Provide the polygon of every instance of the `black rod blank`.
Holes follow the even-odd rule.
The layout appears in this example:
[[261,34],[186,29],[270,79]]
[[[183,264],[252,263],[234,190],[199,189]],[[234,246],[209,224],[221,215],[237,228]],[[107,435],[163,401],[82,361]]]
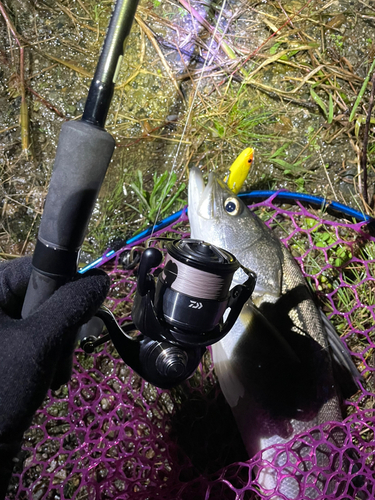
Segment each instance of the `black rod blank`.
[[111,100],[113,95],[115,81],[124,51],[124,47],[125,41],[129,34],[138,3],[138,0],[118,0],[115,6],[94,77],[91,84],[82,119],[84,121],[100,127],[104,127]]

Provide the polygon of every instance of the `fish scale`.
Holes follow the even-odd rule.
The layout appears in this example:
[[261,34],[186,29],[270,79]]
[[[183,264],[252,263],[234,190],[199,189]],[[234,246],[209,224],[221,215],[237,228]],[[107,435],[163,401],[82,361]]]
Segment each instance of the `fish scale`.
[[[191,227],[191,236],[225,249],[234,254],[241,264],[257,274],[257,283],[251,300],[247,302],[232,329],[223,340],[212,347],[214,365],[222,391],[231,407],[246,448],[250,457],[270,446],[287,441],[297,434],[327,421],[342,421],[340,389],[335,384],[326,330],[309,288],[296,262],[290,253],[260,219],[245,206],[221,180],[211,173],[206,187],[200,171],[192,167],[189,180],[189,219]],[[293,476],[284,481],[280,490],[287,499],[298,498],[298,471]],[[258,478],[259,485],[265,490],[272,490],[277,484],[275,473],[265,467]],[[313,460],[325,467],[329,467],[328,447],[318,446]],[[235,273],[233,284],[245,282],[246,274],[241,269]],[[275,453],[274,449],[263,452],[263,458],[271,460]],[[338,430],[332,436],[332,441],[342,442],[342,436]],[[307,446],[299,451],[301,459],[309,451]],[[277,460],[281,465],[285,458],[281,453]],[[279,496],[271,496],[272,500],[277,500]],[[311,498],[316,498],[312,491]]]

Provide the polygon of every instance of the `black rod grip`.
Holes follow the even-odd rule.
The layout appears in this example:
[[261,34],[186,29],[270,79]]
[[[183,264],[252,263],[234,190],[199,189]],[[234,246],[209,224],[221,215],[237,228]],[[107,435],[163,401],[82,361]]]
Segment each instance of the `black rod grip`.
[[79,253],[96,200],[114,150],[115,142],[111,135],[103,129],[81,121],[76,123],[72,121],[63,124],[60,135],[52,176],[39,231],[37,243],[33,258],[33,272],[26,295],[22,312],[23,317],[28,316],[60,286],[74,276],[77,270],[77,262]]

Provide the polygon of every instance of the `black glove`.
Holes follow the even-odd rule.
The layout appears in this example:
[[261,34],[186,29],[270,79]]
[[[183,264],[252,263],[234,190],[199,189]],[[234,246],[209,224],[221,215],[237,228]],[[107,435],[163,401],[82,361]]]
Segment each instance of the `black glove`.
[[77,328],[88,321],[95,313],[105,299],[109,286],[109,278],[103,271],[94,270],[61,287],[33,314],[25,319],[20,319],[23,300],[31,272],[31,258],[21,258],[13,261],[0,264],[0,499],[4,498],[12,467],[12,459],[18,451],[24,431],[29,427],[33,414],[41,404],[52,382],[61,352],[74,349],[75,339]]

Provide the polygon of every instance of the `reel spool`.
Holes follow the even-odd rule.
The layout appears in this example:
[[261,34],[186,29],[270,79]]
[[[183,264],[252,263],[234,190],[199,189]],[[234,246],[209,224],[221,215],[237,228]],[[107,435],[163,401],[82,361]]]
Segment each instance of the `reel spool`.
[[158,315],[163,318],[173,329],[173,335],[175,339],[187,343],[196,342],[200,343],[202,332],[210,331],[217,326],[227,307],[229,288],[235,271],[239,268],[239,264],[232,254],[202,241],[189,239],[170,242],[167,246],[167,255],[164,268],[157,281],[155,297],[155,304]]
[[[229,290],[234,273],[240,266],[235,257],[228,252],[205,242],[192,239],[173,240],[166,245],[167,253],[165,264],[156,281],[150,270],[158,267],[162,260],[162,254],[157,248],[149,248],[144,251],[139,266],[137,288],[132,311],[132,322],[120,329],[111,313],[102,309],[97,314],[103,321],[116,348],[123,360],[147,381],[161,388],[170,388],[189,378],[196,369],[207,346],[217,342],[227,334],[238,317],[244,304],[250,297],[254,289],[256,280],[256,275],[241,266],[248,276],[246,282]],[[91,336],[82,341],[82,347],[88,351],[103,342],[96,337]],[[137,330],[142,333],[134,338],[127,336],[130,330]],[[228,307],[230,311],[224,323],[223,316]]]

